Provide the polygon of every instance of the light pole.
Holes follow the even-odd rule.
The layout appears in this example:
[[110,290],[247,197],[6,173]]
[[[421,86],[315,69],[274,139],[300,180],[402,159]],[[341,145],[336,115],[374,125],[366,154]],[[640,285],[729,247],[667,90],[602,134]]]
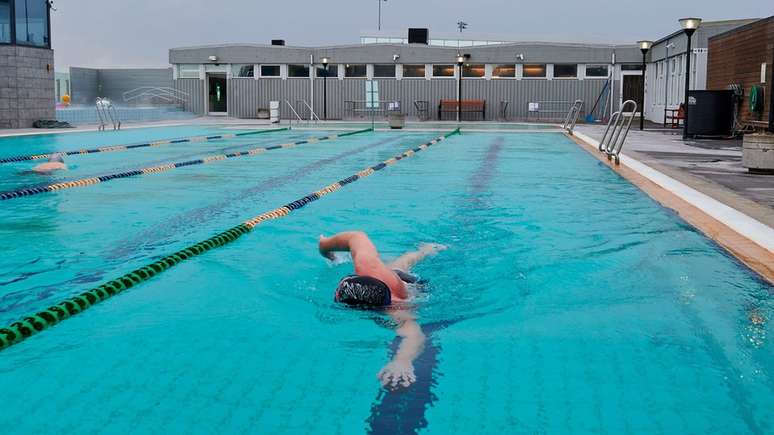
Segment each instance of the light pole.
[[377,0],[378,4],[378,29],[380,32],[381,28],[381,21],[382,23],[381,14],[382,2],[386,2],[388,0]]
[[640,112],[641,115],[640,120],[640,131],[644,130],[645,97],[645,92],[646,88],[645,84],[646,76],[646,57],[647,53],[651,48],[653,44],[653,41],[645,40],[640,40],[638,44],[642,53],[642,98]]
[[324,57],[320,60],[323,66],[324,72],[323,79],[324,77],[323,90],[323,106],[324,104],[323,110],[324,120],[328,121],[327,120],[327,82],[329,63],[330,59],[328,57]]
[[665,55],[664,59],[665,67],[665,71],[664,76],[665,82],[664,89],[665,87],[664,110],[664,123],[665,128],[667,123],[667,111],[669,91],[670,60],[669,55],[669,50],[675,46],[671,41],[666,41],[668,42],[665,46]]
[[690,76],[691,72],[690,68],[691,64],[691,37],[700,25],[702,20],[699,18],[681,18],[679,22],[686,36],[687,41],[686,48],[685,83],[684,110],[684,121],[683,138],[685,141],[688,137],[689,100],[689,96]]
[[457,58],[458,72],[459,75],[458,80],[458,106],[457,121],[458,123],[462,121],[462,87],[463,67],[465,59],[464,55],[458,54]]

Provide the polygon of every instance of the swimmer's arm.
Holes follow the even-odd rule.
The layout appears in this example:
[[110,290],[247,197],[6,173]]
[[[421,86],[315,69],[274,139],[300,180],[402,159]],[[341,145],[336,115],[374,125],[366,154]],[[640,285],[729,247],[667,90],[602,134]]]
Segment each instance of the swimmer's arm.
[[408,363],[412,363],[417,358],[424,348],[425,336],[415,318],[410,312],[401,310],[392,313],[391,315],[398,324],[398,328],[396,330],[396,334],[402,338],[402,340],[392,361],[398,361]]
[[319,236],[319,250],[320,254],[327,258],[331,258],[332,253],[338,251],[351,252],[354,260],[356,256],[368,257],[372,256],[378,259],[378,253],[375,247],[366,234],[360,231],[341,232],[331,237]]

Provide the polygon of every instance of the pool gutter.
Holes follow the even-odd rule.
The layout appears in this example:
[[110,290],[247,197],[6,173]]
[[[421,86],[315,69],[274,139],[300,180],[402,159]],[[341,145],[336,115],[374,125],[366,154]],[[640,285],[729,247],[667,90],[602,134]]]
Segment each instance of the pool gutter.
[[567,136],[614,171],[642,190],[663,206],[672,209],[684,220],[698,229],[766,280],[774,285],[774,229],[728,205],[713,198],[625,154],[620,155],[621,165],[616,165],[609,161],[598,149],[599,142],[584,134],[577,132]]

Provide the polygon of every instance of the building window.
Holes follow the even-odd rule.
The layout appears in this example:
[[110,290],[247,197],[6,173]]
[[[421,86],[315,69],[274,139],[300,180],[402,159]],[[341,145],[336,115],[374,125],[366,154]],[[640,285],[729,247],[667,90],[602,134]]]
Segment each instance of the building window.
[[[327,78],[332,78],[330,77],[337,78],[338,76],[338,65],[333,65],[329,64],[327,70]],[[316,67],[316,77],[321,78],[326,77],[326,71],[324,67]]]
[[362,64],[351,64],[353,65],[348,64],[345,68],[345,77],[350,78],[367,78],[367,69],[366,65]]
[[455,75],[455,69],[454,65],[433,65],[433,77],[446,78],[453,78]]
[[281,70],[279,65],[261,65],[260,70],[260,77],[270,78],[275,77],[277,78],[281,76]]
[[516,78],[516,65],[496,65],[493,70],[492,78]]
[[241,65],[235,64],[237,65],[232,65],[233,77],[242,78],[254,78],[255,74],[254,65]]
[[178,68],[178,78],[184,79],[188,78],[192,78],[199,79],[200,77],[200,69],[199,65],[193,64],[181,64]]
[[15,0],[16,41],[18,44],[31,45],[45,47],[49,47],[48,20],[48,2],[43,0]]
[[621,65],[621,70],[624,71],[641,71],[643,67],[639,64],[624,64],[626,65]]
[[586,78],[607,78],[609,75],[609,69],[608,65],[587,65],[586,70]]
[[481,64],[475,65],[465,65],[463,68],[463,77],[474,78],[483,78],[485,75],[485,65]]
[[374,78],[392,78],[396,77],[396,68],[394,64],[374,64]]
[[403,78],[425,78],[426,70],[425,65],[403,65]]
[[0,0],[0,43],[11,43],[11,29],[10,2],[13,0]]
[[528,78],[545,78],[547,69],[545,64],[525,64],[523,67],[523,77]]
[[554,78],[577,78],[577,71],[578,69],[577,64],[554,64]]
[[310,74],[310,69],[308,65],[298,64],[289,64],[288,67],[288,78],[309,78]]

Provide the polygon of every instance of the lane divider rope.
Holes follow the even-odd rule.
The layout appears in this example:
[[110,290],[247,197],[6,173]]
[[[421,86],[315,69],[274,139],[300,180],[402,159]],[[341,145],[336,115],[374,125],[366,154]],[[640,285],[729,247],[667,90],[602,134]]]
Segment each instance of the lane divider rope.
[[262,222],[280,218],[348,185],[358,180],[369,176],[401,160],[412,156],[460,132],[457,128],[453,131],[373,166],[364,169],[351,176],[324,187],[302,198],[248,220],[232,228],[203,241],[164,257],[153,263],[139,268],[120,277],[77,295],[37,313],[23,318],[0,330],[0,351],[20,342],[49,328],[64,320],[84,311],[90,307],[154,277],[186,260],[201,255],[210,250],[224,246],[247,234]]
[[265,147],[261,147],[239,152],[207,156],[200,159],[178,162],[167,163],[135,170],[68,181],[59,182],[37,186],[25,187],[10,191],[0,192],[0,201],[7,200],[78,187],[83,187],[114,180],[169,171],[178,168],[211,163],[237,157],[252,156],[265,152],[285,148],[290,148],[298,145],[316,143],[327,140],[334,140],[338,138],[371,131],[368,129],[331,135],[323,137],[311,138],[295,142]]
[[205,142],[209,141],[225,139],[231,139],[246,136],[285,131],[289,128],[274,129],[260,130],[238,133],[207,136],[197,136],[184,138],[161,140],[152,142],[124,145],[105,146],[96,148],[66,151],[57,151],[49,153],[8,157],[0,158],[0,164],[47,159],[56,154],[62,154],[66,156],[100,153],[125,151],[142,148],[185,143]]

